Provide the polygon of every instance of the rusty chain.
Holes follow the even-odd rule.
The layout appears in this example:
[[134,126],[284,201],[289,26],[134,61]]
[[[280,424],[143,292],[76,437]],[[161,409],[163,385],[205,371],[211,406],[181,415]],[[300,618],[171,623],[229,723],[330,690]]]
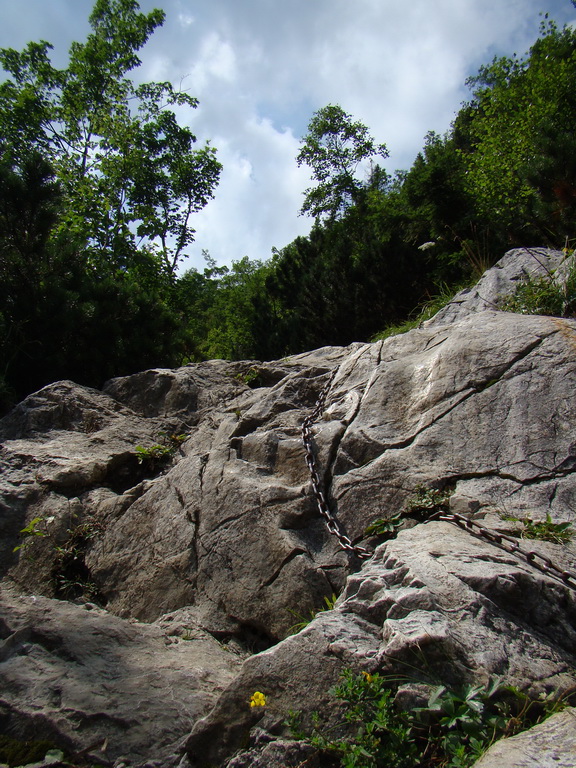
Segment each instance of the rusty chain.
[[518,540],[508,535],[488,528],[477,521],[455,512],[441,511],[429,519],[450,522],[471,533],[497,546],[511,554],[521,557],[534,567],[548,575],[559,579],[570,588],[576,590],[576,573],[560,568],[548,557],[534,550],[526,550],[521,547]]
[[[312,426],[323,413],[328,395],[336,374],[337,367],[329,377],[318,398],[312,411],[303,421],[301,431],[307,465],[310,473],[312,487],[319,511],[326,524],[328,531],[337,538],[342,549],[362,559],[369,559],[374,553],[352,542],[350,538],[342,531],[338,522],[332,513],[324,494],[322,482],[319,475],[312,432]],[[428,519],[449,522],[516,556],[523,558],[531,565],[545,574],[560,580],[567,586],[576,591],[576,573],[559,567],[548,557],[533,550],[525,550],[519,544],[518,540],[506,534],[492,530],[472,519],[458,513],[441,510]]]
[[362,559],[370,558],[373,553],[362,547],[353,544],[349,537],[342,531],[338,522],[332,513],[325,497],[318,470],[311,427],[323,412],[327,396],[337,371],[336,367],[327,381],[320,394],[313,410],[303,421],[301,431],[305,451],[306,461],[309,470],[314,494],[320,514],[324,520],[328,531],[337,538],[342,549],[351,553]]

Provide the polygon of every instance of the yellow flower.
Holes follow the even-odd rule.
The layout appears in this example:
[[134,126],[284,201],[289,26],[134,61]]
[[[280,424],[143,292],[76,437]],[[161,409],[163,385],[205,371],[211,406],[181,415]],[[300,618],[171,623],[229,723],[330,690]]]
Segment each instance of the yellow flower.
[[364,671],[362,671],[362,673],[365,677],[367,683],[371,683],[373,679],[372,675]]
[[250,703],[250,707],[261,706],[266,706],[266,698],[264,694],[258,691],[257,691],[251,696]]

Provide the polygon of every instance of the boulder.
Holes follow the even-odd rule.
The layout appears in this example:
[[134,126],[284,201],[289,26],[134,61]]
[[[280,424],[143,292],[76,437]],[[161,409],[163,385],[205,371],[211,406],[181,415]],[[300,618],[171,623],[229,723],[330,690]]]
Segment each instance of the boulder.
[[[146,756],[176,765],[181,757],[166,757],[189,728],[182,765],[287,765],[316,760],[306,744],[291,738],[284,725],[289,709],[338,717],[330,689],[346,667],[397,675],[416,665],[447,686],[498,677],[535,695],[566,691],[574,682],[576,547],[571,540],[521,542],[527,524],[570,525],[575,519],[576,321],[500,312],[499,301],[525,273],[563,271],[563,253],[531,249],[509,252],[478,284],[417,330],[371,344],[329,347],[267,363],[210,361],[173,370],[157,369],[108,382],[101,392],[61,381],[33,394],[0,421],[0,573],[11,612],[3,636],[16,636],[29,619],[30,636],[42,638],[42,624],[85,625],[88,636],[124,631],[127,645],[164,642],[166,616],[180,616],[215,652],[217,674],[205,686],[201,654],[187,685],[185,663],[178,678],[192,699],[174,699],[186,709],[173,729],[158,719],[158,750],[137,725],[133,741],[110,735],[116,753],[138,763]],[[59,704],[49,691],[53,674],[40,649],[39,681],[20,663],[18,686],[30,685],[36,699],[9,700],[10,730],[26,729],[37,712],[48,712],[52,737],[78,745],[91,739],[92,731],[75,729],[75,703]],[[343,550],[320,516],[301,440],[301,427],[323,392],[327,398],[312,428],[316,464],[334,528],[374,555],[365,561],[360,550]],[[135,705],[130,693],[115,687],[110,712],[127,712]],[[10,677],[17,653],[0,662],[0,690]],[[456,526],[468,517],[492,531],[491,537]],[[264,709],[248,705],[255,690],[265,692],[269,702]],[[146,712],[153,712],[154,680],[146,678]],[[58,649],[56,664],[64,669],[79,662]],[[222,649],[222,643],[248,657],[238,671],[238,656]],[[44,650],[67,644],[62,638],[39,643]],[[335,610],[319,612],[338,594]],[[449,522],[437,518],[451,512],[461,516]],[[65,701],[75,702],[76,689],[66,692]],[[510,540],[526,553],[510,551]],[[296,636],[291,633],[318,614]],[[493,538],[505,533],[504,548]]]
[[492,746],[479,761],[475,762],[475,768],[540,768],[572,768],[576,763],[576,710],[571,707],[549,718],[542,724],[508,739],[503,739]]
[[213,705],[219,693],[233,678],[242,660],[199,628],[185,611],[168,615],[152,625],[124,621],[90,603],[79,605],[33,595],[21,596],[4,587],[0,599],[2,623],[0,634],[0,719],[3,733],[24,740],[44,739],[67,751],[79,751],[89,746],[96,764],[107,763],[127,755],[131,761],[172,754],[195,721]]
[[431,319],[425,322],[424,326],[449,324],[472,313],[488,310],[499,310],[504,299],[512,295],[520,283],[527,279],[549,279],[562,283],[565,279],[568,266],[573,264],[574,256],[568,256],[564,252],[543,248],[523,248],[510,251],[482,276],[476,285],[458,292],[448,304],[437,312]]
[[[344,591],[333,610],[321,613],[300,633],[245,661],[241,671],[208,715],[196,723],[186,745],[191,765],[197,768],[220,764],[245,742],[256,725],[249,703],[253,691],[263,692],[267,700],[258,727],[283,738],[288,735],[283,725],[290,711],[298,711],[309,728],[313,711],[321,713],[327,729],[331,724],[330,713],[338,710],[329,690],[346,668],[381,674],[414,682],[442,683],[456,690],[468,682],[487,683],[497,677],[536,698],[570,690],[576,681],[576,590],[498,547],[448,523],[435,521],[401,532],[396,539],[380,546],[359,572],[349,577]],[[562,566],[574,563],[574,550],[566,552],[564,546],[531,541],[532,548],[542,549]]]

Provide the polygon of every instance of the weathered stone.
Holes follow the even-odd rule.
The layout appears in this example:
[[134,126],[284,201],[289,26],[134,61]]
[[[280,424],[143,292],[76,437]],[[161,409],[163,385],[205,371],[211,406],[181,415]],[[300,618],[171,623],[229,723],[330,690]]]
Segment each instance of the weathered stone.
[[78,750],[92,744],[94,754],[104,747],[108,760],[127,754],[134,760],[171,754],[197,718],[206,712],[224,686],[229,683],[240,663],[240,658],[226,649],[194,624],[192,618],[184,613],[165,616],[158,625],[128,623],[91,604],[77,605],[38,596],[17,597],[4,587],[1,597],[2,622],[0,649],[0,708],[3,732],[24,740],[44,738],[66,749]]
[[[433,522],[400,533],[396,539],[381,546],[359,572],[349,577],[345,591],[332,611],[321,613],[302,632],[247,660],[237,678],[222,695],[214,709],[196,724],[186,745],[191,765],[200,767],[221,763],[245,742],[254,723],[248,702],[255,689],[267,695],[267,711],[258,725],[274,733],[290,711],[300,711],[306,723],[314,710],[322,713],[329,725],[337,709],[327,692],[346,668],[428,681],[435,680],[456,688],[472,680],[483,683],[496,676],[527,691],[532,697],[569,690],[574,684],[576,656],[576,593],[560,581],[543,574],[528,564],[448,523]],[[543,550],[561,565],[574,561],[562,546],[530,541],[532,548]]]
[[[59,382],[31,395],[0,421],[0,464],[2,471],[0,482],[0,576],[12,565],[14,578],[21,579],[29,589],[52,594],[49,575],[52,565],[55,544],[61,544],[67,529],[81,523],[83,516],[92,515],[92,510],[84,510],[81,498],[92,489],[104,487],[118,492],[136,485],[144,478],[147,469],[140,465],[135,450],[138,445],[146,447],[158,442],[164,423],[157,419],[144,420],[112,399],[93,389],[78,386],[70,382]],[[36,516],[45,521],[38,528],[49,537],[35,537],[26,559],[13,553],[13,548],[22,543],[19,533]]]
[[443,308],[428,321],[424,322],[425,327],[451,324],[470,314],[482,311],[499,309],[503,299],[513,294],[519,284],[527,278],[550,278],[561,282],[565,277],[567,265],[572,262],[573,257],[567,257],[563,252],[544,248],[523,248],[510,251],[482,276],[479,282],[471,288],[462,290]]
[[128,376],[112,379],[104,384],[103,391],[109,396],[145,417],[176,417],[185,422],[193,422],[198,411],[206,407],[214,407],[223,401],[232,399],[245,390],[246,386],[242,384],[241,379],[245,364],[229,363],[225,361],[213,361],[178,369],[152,369]]
[[[377,343],[325,348],[271,363],[210,361],[171,371],[159,369],[107,382],[104,393],[61,381],[31,396],[0,422],[0,577],[24,594],[97,599],[117,628],[125,626],[131,644],[134,618],[152,622],[177,609],[196,633],[208,632],[244,652],[265,651],[249,658],[209,713],[209,698],[187,714],[191,735],[186,745],[191,764],[240,765],[289,762],[304,747],[288,740],[281,724],[289,709],[326,712],[328,718],[337,716],[329,690],[345,667],[398,672],[419,658],[449,684],[495,675],[537,694],[571,685],[576,626],[573,592],[549,573],[541,573],[526,561],[447,523],[425,521],[433,509],[412,513],[400,534],[365,563],[343,552],[318,513],[300,438],[301,423],[334,373],[324,410],[313,429],[319,471],[332,512],[348,537],[370,548],[383,540],[365,535],[367,525],[399,514],[421,486],[453,491],[449,508],[516,537],[522,534],[524,518],[566,523],[576,520],[576,443],[572,434],[576,413],[576,321],[497,312],[498,300],[528,270],[562,270],[563,253],[512,251],[476,287],[418,330]],[[36,711],[52,707],[48,684],[30,675],[37,698],[10,709],[14,724],[28,724]],[[523,544],[571,571],[576,571],[576,545],[538,541]],[[149,449],[167,439],[161,433],[187,435],[167,457],[137,456],[136,446]],[[290,628],[326,606],[323,600],[347,586],[334,611],[322,613],[298,636],[288,637]],[[151,743],[136,735],[123,754],[140,760]],[[59,734],[74,733],[73,707],[60,711]],[[255,689],[270,696],[264,712],[248,705]],[[261,735],[242,756],[231,757],[257,727]],[[175,732],[167,728],[161,744],[175,744]],[[151,746],[146,755],[153,764],[158,755]]]
[[272,741],[261,746],[243,753],[228,762],[226,768],[299,768],[304,765],[308,768],[318,768],[319,764],[318,755],[318,750],[305,742],[290,741],[282,739]]
[[492,746],[483,757],[475,763],[474,768],[534,768],[573,768],[576,764],[576,709],[570,708],[552,716],[543,723],[527,731],[510,738],[501,740]]
[[[383,343],[379,365],[366,386],[356,415],[342,437],[335,458],[331,490],[338,513],[353,538],[359,538],[372,517],[385,517],[398,511],[418,486],[454,486],[457,494],[504,513],[543,517],[548,511],[556,522],[574,520],[574,474],[576,451],[570,414],[576,409],[575,321],[491,312],[473,314],[451,326],[418,330]],[[337,377],[334,383],[334,397],[345,395]]]

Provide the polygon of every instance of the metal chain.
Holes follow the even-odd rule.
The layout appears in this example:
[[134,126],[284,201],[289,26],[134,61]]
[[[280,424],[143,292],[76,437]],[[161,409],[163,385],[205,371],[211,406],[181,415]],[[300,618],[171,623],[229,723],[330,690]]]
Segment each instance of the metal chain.
[[[312,433],[312,425],[323,413],[327,397],[337,371],[336,368],[329,377],[316,402],[314,409],[303,421],[301,431],[307,465],[310,473],[312,487],[320,514],[325,521],[328,531],[337,538],[342,549],[351,553],[362,559],[369,559],[373,553],[365,548],[354,544],[342,531],[338,522],[332,513],[324,495],[317,464]],[[576,590],[576,574],[553,563],[548,557],[533,550],[527,551],[521,548],[517,540],[505,534],[491,530],[477,521],[456,513],[442,510],[431,517],[429,521],[438,520],[452,523],[516,556],[522,557],[531,565],[542,572],[560,580],[570,588]]]
[[328,379],[320,394],[313,410],[303,421],[301,431],[305,451],[306,461],[310,474],[312,486],[318,509],[326,524],[328,531],[337,538],[342,549],[351,553],[362,559],[370,558],[373,553],[362,547],[353,544],[349,537],[344,534],[338,522],[331,511],[325,497],[317,466],[312,433],[312,426],[323,411],[327,396],[337,371],[336,367]]
[[576,590],[576,573],[559,567],[546,556],[534,550],[524,550],[519,544],[518,540],[506,534],[489,529],[477,521],[457,513],[441,511],[435,515],[431,519],[450,522],[469,532],[478,536],[512,554],[523,558],[532,566],[546,574],[560,580],[570,588]]

